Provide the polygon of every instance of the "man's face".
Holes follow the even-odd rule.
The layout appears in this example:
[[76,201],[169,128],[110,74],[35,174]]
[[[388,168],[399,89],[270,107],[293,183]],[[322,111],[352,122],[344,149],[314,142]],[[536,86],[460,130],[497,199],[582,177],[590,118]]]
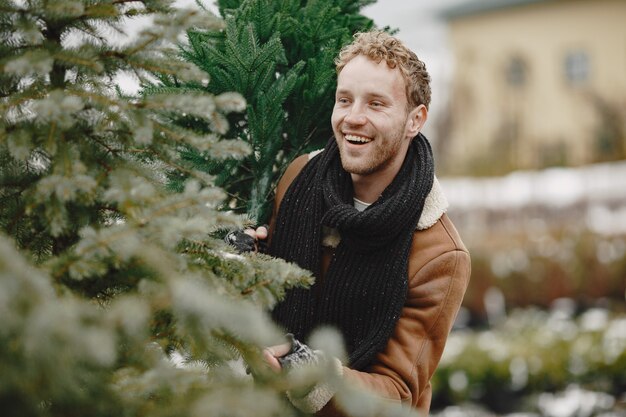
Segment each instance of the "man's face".
[[414,134],[411,130],[411,117],[407,110],[407,101],[404,78],[398,68],[390,69],[384,61],[377,63],[362,55],[358,55],[348,62],[339,74],[334,107],[331,121],[344,169],[355,176],[372,176],[387,173],[395,176],[403,161],[411,139]]

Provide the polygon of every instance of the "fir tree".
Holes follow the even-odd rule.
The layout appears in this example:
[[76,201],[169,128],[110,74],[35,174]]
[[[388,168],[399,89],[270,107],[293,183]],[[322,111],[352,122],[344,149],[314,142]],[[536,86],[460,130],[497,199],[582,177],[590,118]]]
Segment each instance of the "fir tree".
[[[256,347],[274,343],[280,335],[265,313],[289,286],[310,284],[310,275],[295,266],[263,256],[239,256],[210,234],[223,227],[242,227],[242,218],[218,210],[226,196],[210,175],[181,165],[178,150],[183,147],[209,153],[214,158],[242,158],[250,149],[244,141],[220,139],[228,129],[225,114],[246,109],[242,95],[226,91],[216,95],[201,91],[154,94],[149,97],[128,97],[115,90],[113,80],[118,71],[132,71],[140,77],[156,72],[191,82],[207,77],[191,63],[172,58],[173,46],[182,30],[192,24],[196,31],[220,29],[224,23],[216,17],[171,8],[168,1],[60,0],[14,2],[0,1],[0,279],[0,414],[9,416],[138,415],[202,414],[202,404],[217,395],[214,407],[225,406],[241,389],[250,391],[250,397],[242,400],[241,411],[259,406],[254,398],[261,399],[266,411],[256,415],[289,413],[278,389],[258,388],[228,369],[227,361],[243,355],[252,366],[260,361]],[[154,22],[131,43],[116,47],[106,40],[111,33],[122,31],[124,18],[152,16]],[[202,135],[168,123],[169,118],[185,114],[200,118],[213,128]],[[176,369],[170,361],[173,352],[182,352],[189,361],[201,360],[199,369]],[[166,189],[166,175],[186,175],[183,193],[172,193]]]
[[[289,162],[298,154],[323,147],[332,134],[330,116],[334,102],[335,71],[333,61],[340,47],[347,42],[355,31],[371,28],[374,22],[358,13],[361,8],[375,0],[340,0],[332,1],[310,0],[221,0],[217,2],[227,27],[222,31],[188,31],[189,44],[183,47],[181,55],[186,62],[192,62],[208,74],[211,80],[206,86],[182,80],[175,76],[161,77],[160,83],[145,89],[147,95],[166,90],[202,91],[220,94],[226,91],[240,92],[248,102],[245,113],[229,115],[231,129],[228,134],[246,141],[253,151],[242,160],[216,160],[190,149],[182,153],[189,166],[216,176],[216,182],[229,193],[230,207],[239,212],[245,212],[257,223],[267,222],[269,216],[271,195],[277,181]],[[177,124],[202,132],[211,127],[195,118],[177,119]],[[174,178],[171,184],[180,189],[178,181]]]
[[[242,95],[225,90],[215,94],[198,88],[164,91],[143,97],[127,97],[116,90],[112,80],[119,71],[132,71],[142,78],[155,73],[201,86],[207,73],[175,57],[173,46],[184,27],[194,26],[194,33],[215,32],[224,26],[222,20],[195,12],[171,9],[168,1],[79,0],[15,1],[0,0],[0,318],[0,416],[287,416],[300,414],[284,397],[286,387],[302,389],[331,374],[324,367],[299,374],[274,374],[261,364],[260,347],[275,343],[282,335],[265,314],[289,286],[310,284],[311,276],[293,265],[261,255],[239,255],[213,236],[215,230],[242,226],[242,218],[219,210],[228,198],[213,177],[180,161],[180,150],[203,152],[213,158],[244,158],[251,148],[244,140],[221,139],[238,112],[247,108]],[[338,399],[359,415],[382,415],[384,406],[338,382]],[[122,30],[124,18],[152,15],[154,23],[129,44],[113,47],[107,39],[111,33]],[[342,356],[335,338],[322,335],[312,342],[338,357]],[[190,130],[170,121],[192,117],[203,123],[204,131]],[[181,193],[168,191],[167,176],[185,177]],[[236,366],[242,357],[255,375],[254,380]]]

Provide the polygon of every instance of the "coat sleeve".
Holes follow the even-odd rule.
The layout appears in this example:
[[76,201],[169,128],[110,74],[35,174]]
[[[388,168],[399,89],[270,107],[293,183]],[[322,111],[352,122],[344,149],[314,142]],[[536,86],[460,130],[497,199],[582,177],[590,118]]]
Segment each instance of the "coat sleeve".
[[[430,407],[431,394],[430,380],[439,362],[448,336],[460,307],[470,277],[470,258],[445,214],[430,230],[418,232],[420,239],[414,239],[409,269],[418,270],[410,278],[407,298],[393,335],[383,352],[378,354],[373,365],[365,371],[357,371],[344,367],[343,374],[347,382],[356,384],[371,391],[382,398],[414,407],[426,414]],[[332,399],[317,415],[323,416],[344,416],[337,405]],[[452,235],[448,233],[451,227]]]

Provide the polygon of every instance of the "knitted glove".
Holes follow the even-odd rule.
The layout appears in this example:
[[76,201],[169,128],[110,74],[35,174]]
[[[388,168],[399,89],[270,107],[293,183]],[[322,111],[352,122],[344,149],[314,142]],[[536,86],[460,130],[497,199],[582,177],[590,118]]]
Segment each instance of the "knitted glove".
[[[306,393],[298,393],[294,391],[287,391],[287,395],[292,404],[303,412],[310,413],[314,413],[322,409],[335,394],[335,388],[327,383],[319,383]],[[287,371],[309,365],[322,363],[327,360],[322,351],[317,350],[313,350],[305,344],[300,342],[291,334],[286,334],[291,343],[291,348],[289,352],[278,360],[282,367]],[[341,362],[337,359],[333,357],[333,364],[339,377],[343,374],[343,368]]]
[[294,367],[301,367],[308,364],[315,364],[319,363],[321,351],[314,351],[305,344],[300,342],[290,333],[286,335],[291,345],[290,351],[285,355],[279,358],[277,358],[283,369],[287,370]]
[[[233,230],[226,234],[224,241],[234,247],[237,251],[241,253],[258,251],[261,252],[265,252],[268,243],[264,240],[256,240],[251,236],[247,234],[242,230]],[[269,226],[264,225],[262,226],[269,230]]]
[[255,239],[241,230],[233,230],[226,234],[224,241],[234,247],[238,252],[242,253],[247,252],[251,252],[255,250]]

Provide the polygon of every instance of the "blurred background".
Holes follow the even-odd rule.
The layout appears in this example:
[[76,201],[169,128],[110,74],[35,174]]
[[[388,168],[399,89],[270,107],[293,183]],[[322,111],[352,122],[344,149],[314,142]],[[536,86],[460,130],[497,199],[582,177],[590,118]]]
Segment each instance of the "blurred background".
[[362,10],[379,25],[398,29],[397,35],[425,61],[433,78],[433,102],[426,131],[436,152],[437,172],[450,203],[449,213],[472,254],[472,278],[465,302],[436,376],[433,415],[626,416],[626,0],[518,0],[406,1],[381,0]]

